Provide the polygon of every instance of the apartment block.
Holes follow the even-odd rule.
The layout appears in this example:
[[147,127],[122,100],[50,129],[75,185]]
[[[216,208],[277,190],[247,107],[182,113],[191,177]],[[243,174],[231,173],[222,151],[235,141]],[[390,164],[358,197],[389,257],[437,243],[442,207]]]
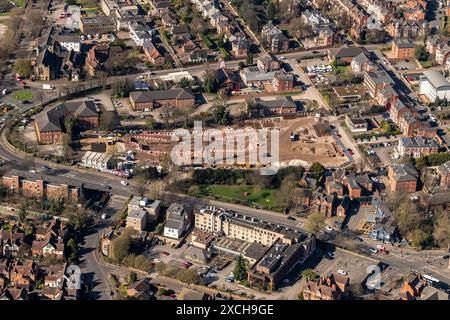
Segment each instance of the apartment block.
[[23,177],[16,174],[3,176],[2,181],[6,189],[15,194],[20,194],[27,198],[32,198],[40,200],[46,200],[57,201],[62,200],[75,203],[79,201],[82,190],[82,186],[72,186],[65,184],[50,183],[41,177]]

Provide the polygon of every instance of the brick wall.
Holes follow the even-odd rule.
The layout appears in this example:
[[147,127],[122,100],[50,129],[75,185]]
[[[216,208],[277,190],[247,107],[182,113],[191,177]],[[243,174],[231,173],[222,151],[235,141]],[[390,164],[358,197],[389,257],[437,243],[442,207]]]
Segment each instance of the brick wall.
[[49,184],[40,179],[34,181],[22,179],[18,176],[15,175],[11,176],[3,176],[3,183],[5,187],[14,193],[21,194],[25,197],[29,198],[53,200],[54,201],[63,200],[76,203],[79,201],[81,190],[77,187],[70,186],[65,184],[58,185],[54,184]]
[[3,183],[6,188],[11,191],[15,193],[19,193],[20,189],[20,180],[18,176],[16,175],[9,177],[3,177]]

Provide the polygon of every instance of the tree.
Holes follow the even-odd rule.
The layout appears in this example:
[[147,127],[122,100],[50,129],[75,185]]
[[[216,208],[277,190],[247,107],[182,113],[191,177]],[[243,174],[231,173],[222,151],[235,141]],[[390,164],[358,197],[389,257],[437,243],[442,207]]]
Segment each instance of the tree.
[[67,5],[77,5],[77,0],[67,0],[65,1]]
[[64,161],[68,161],[72,156],[72,146],[71,148],[72,139],[71,135],[70,135],[66,133],[62,135],[63,153]]
[[120,125],[120,123],[119,119],[114,111],[105,111],[101,113],[100,118],[100,126],[99,124],[100,129],[110,131],[114,129],[116,127]]
[[160,296],[166,295],[168,293],[167,289],[160,287],[157,292],[157,295]]
[[222,103],[219,103],[214,106],[213,110],[213,114],[214,120],[217,124],[222,125],[227,125],[231,123],[231,119],[229,111],[227,109],[226,105]]
[[70,115],[64,118],[64,128],[66,133],[72,137],[73,133],[73,130],[76,123],[77,119],[74,115]]
[[276,192],[276,196],[278,199],[279,203],[281,203],[285,204],[289,207],[291,203],[292,205],[293,196],[297,180],[293,174],[287,175],[289,176],[284,177],[280,185],[280,187]]
[[136,193],[142,197],[146,194],[147,190],[146,183],[146,177],[143,175],[140,175],[136,176],[135,192]]
[[407,234],[407,238],[410,242],[412,246],[419,249],[423,247],[425,243],[429,236],[429,234],[424,231],[420,229],[415,229]]
[[32,66],[30,60],[24,59],[17,59],[14,64],[13,69],[13,71],[21,76],[26,78],[30,77],[32,70]]
[[32,35],[37,35],[41,29],[44,23],[42,11],[40,10],[34,9],[32,10],[27,10],[26,20],[29,24],[33,26],[33,28],[31,31]]
[[[407,198],[404,198],[396,208],[393,212],[399,230],[402,235],[407,235],[414,231],[422,225],[423,219],[417,204],[411,201]],[[416,236],[416,240],[419,236],[419,234],[417,231],[414,235]]]
[[276,6],[273,0],[268,3],[267,11],[266,9],[266,15],[268,19],[269,20],[273,20],[275,18],[276,12],[277,11]]
[[241,281],[245,279],[246,277],[247,272],[246,271],[246,267],[245,262],[241,254],[236,259],[234,268],[233,273],[234,277],[237,281]]
[[224,36],[225,35],[221,34],[218,39],[217,42],[217,47],[220,48],[224,48],[225,46],[225,41]]
[[24,223],[28,215],[28,212],[25,206],[23,205],[22,205],[19,212],[19,218],[20,222]]
[[309,171],[311,174],[315,179],[319,179],[323,176],[325,172],[325,168],[322,164],[318,162],[314,162],[311,166],[309,170]]
[[152,118],[150,118],[145,120],[145,126],[148,130],[152,130],[156,129],[157,125],[156,126],[156,121]]
[[253,53],[251,52],[250,51],[247,55],[246,60],[246,64],[248,65],[252,65],[253,63]]
[[440,247],[446,248],[448,252],[450,249],[450,214],[447,212],[443,212],[439,214],[438,214],[434,228],[433,236],[435,241]]
[[161,262],[159,263],[157,263],[155,267],[155,271],[160,275],[164,275],[167,268],[167,265],[165,263]]
[[89,217],[85,208],[81,207],[82,208],[76,208],[76,209],[68,207],[65,211],[63,215],[68,215],[69,220],[68,224],[76,231],[80,231],[87,227],[89,221]]
[[203,19],[197,16],[193,18],[189,26],[190,30],[195,34],[201,34],[205,33],[207,29],[207,25]]
[[208,93],[212,93],[217,91],[217,82],[216,80],[214,71],[208,70],[206,70],[204,76],[204,90]]
[[311,233],[315,235],[317,235],[325,226],[325,218],[322,213],[316,212],[309,215],[305,224],[305,229]]
[[192,83],[191,82],[188,78],[184,77],[180,79],[179,83],[182,88],[186,88],[191,87]]
[[308,281],[313,281],[317,279],[319,277],[317,273],[312,269],[306,269],[301,273],[303,278],[304,278]]
[[197,284],[199,281],[199,275],[198,275],[196,270],[194,269],[181,269],[176,275],[177,280],[181,281],[188,284]]
[[122,262],[130,253],[134,245],[134,240],[133,242],[132,235],[134,234],[134,230],[132,229],[126,228],[122,233],[122,234],[112,241],[112,255],[113,259],[117,262]]
[[137,279],[137,274],[134,272],[132,271],[128,274],[127,278],[127,282],[129,286],[130,285],[134,283]]
[[77,261],[78,253],[78,248],[76,243],[74,239],[72,237],[67,243],[67,247],[69,251],[68,254],[70,263],[71,261],[72,263]]

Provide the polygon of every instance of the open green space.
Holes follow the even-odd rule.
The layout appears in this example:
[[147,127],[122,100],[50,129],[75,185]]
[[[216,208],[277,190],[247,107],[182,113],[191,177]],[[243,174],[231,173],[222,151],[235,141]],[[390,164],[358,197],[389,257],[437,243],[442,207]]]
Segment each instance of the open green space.
[[17,7],[24,8],[26,3],[26,0],[14,0],[11,2],[15,3]]
[[32,100],[34,96],[32,92],[27,90],[21,90],[19,91],[18,91],[13,94],[13,98],[16,100],[22,101],[27,100]]
[[247,203],[260,206],[264,208],[270,208],[284,205],[277,202],[275,194],[275,190],[271,189],[262,188],[246,185],[238,186],[240,185],[209,185],[202,188],[204,192],[208,195],[216,197],[224,201],[231,202]]

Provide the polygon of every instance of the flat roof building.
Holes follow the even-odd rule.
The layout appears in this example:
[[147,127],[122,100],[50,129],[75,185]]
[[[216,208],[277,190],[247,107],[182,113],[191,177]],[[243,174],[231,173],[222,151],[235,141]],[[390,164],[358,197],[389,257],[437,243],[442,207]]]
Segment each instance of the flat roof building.
[[420,77],[420,81],[419,90],[420,94],[424,94],[432,103],[438,99],[442,100],[445,99],[450,99],[450,84],[440,71],[436,70],[428,70],[423,72],[423,76]]

